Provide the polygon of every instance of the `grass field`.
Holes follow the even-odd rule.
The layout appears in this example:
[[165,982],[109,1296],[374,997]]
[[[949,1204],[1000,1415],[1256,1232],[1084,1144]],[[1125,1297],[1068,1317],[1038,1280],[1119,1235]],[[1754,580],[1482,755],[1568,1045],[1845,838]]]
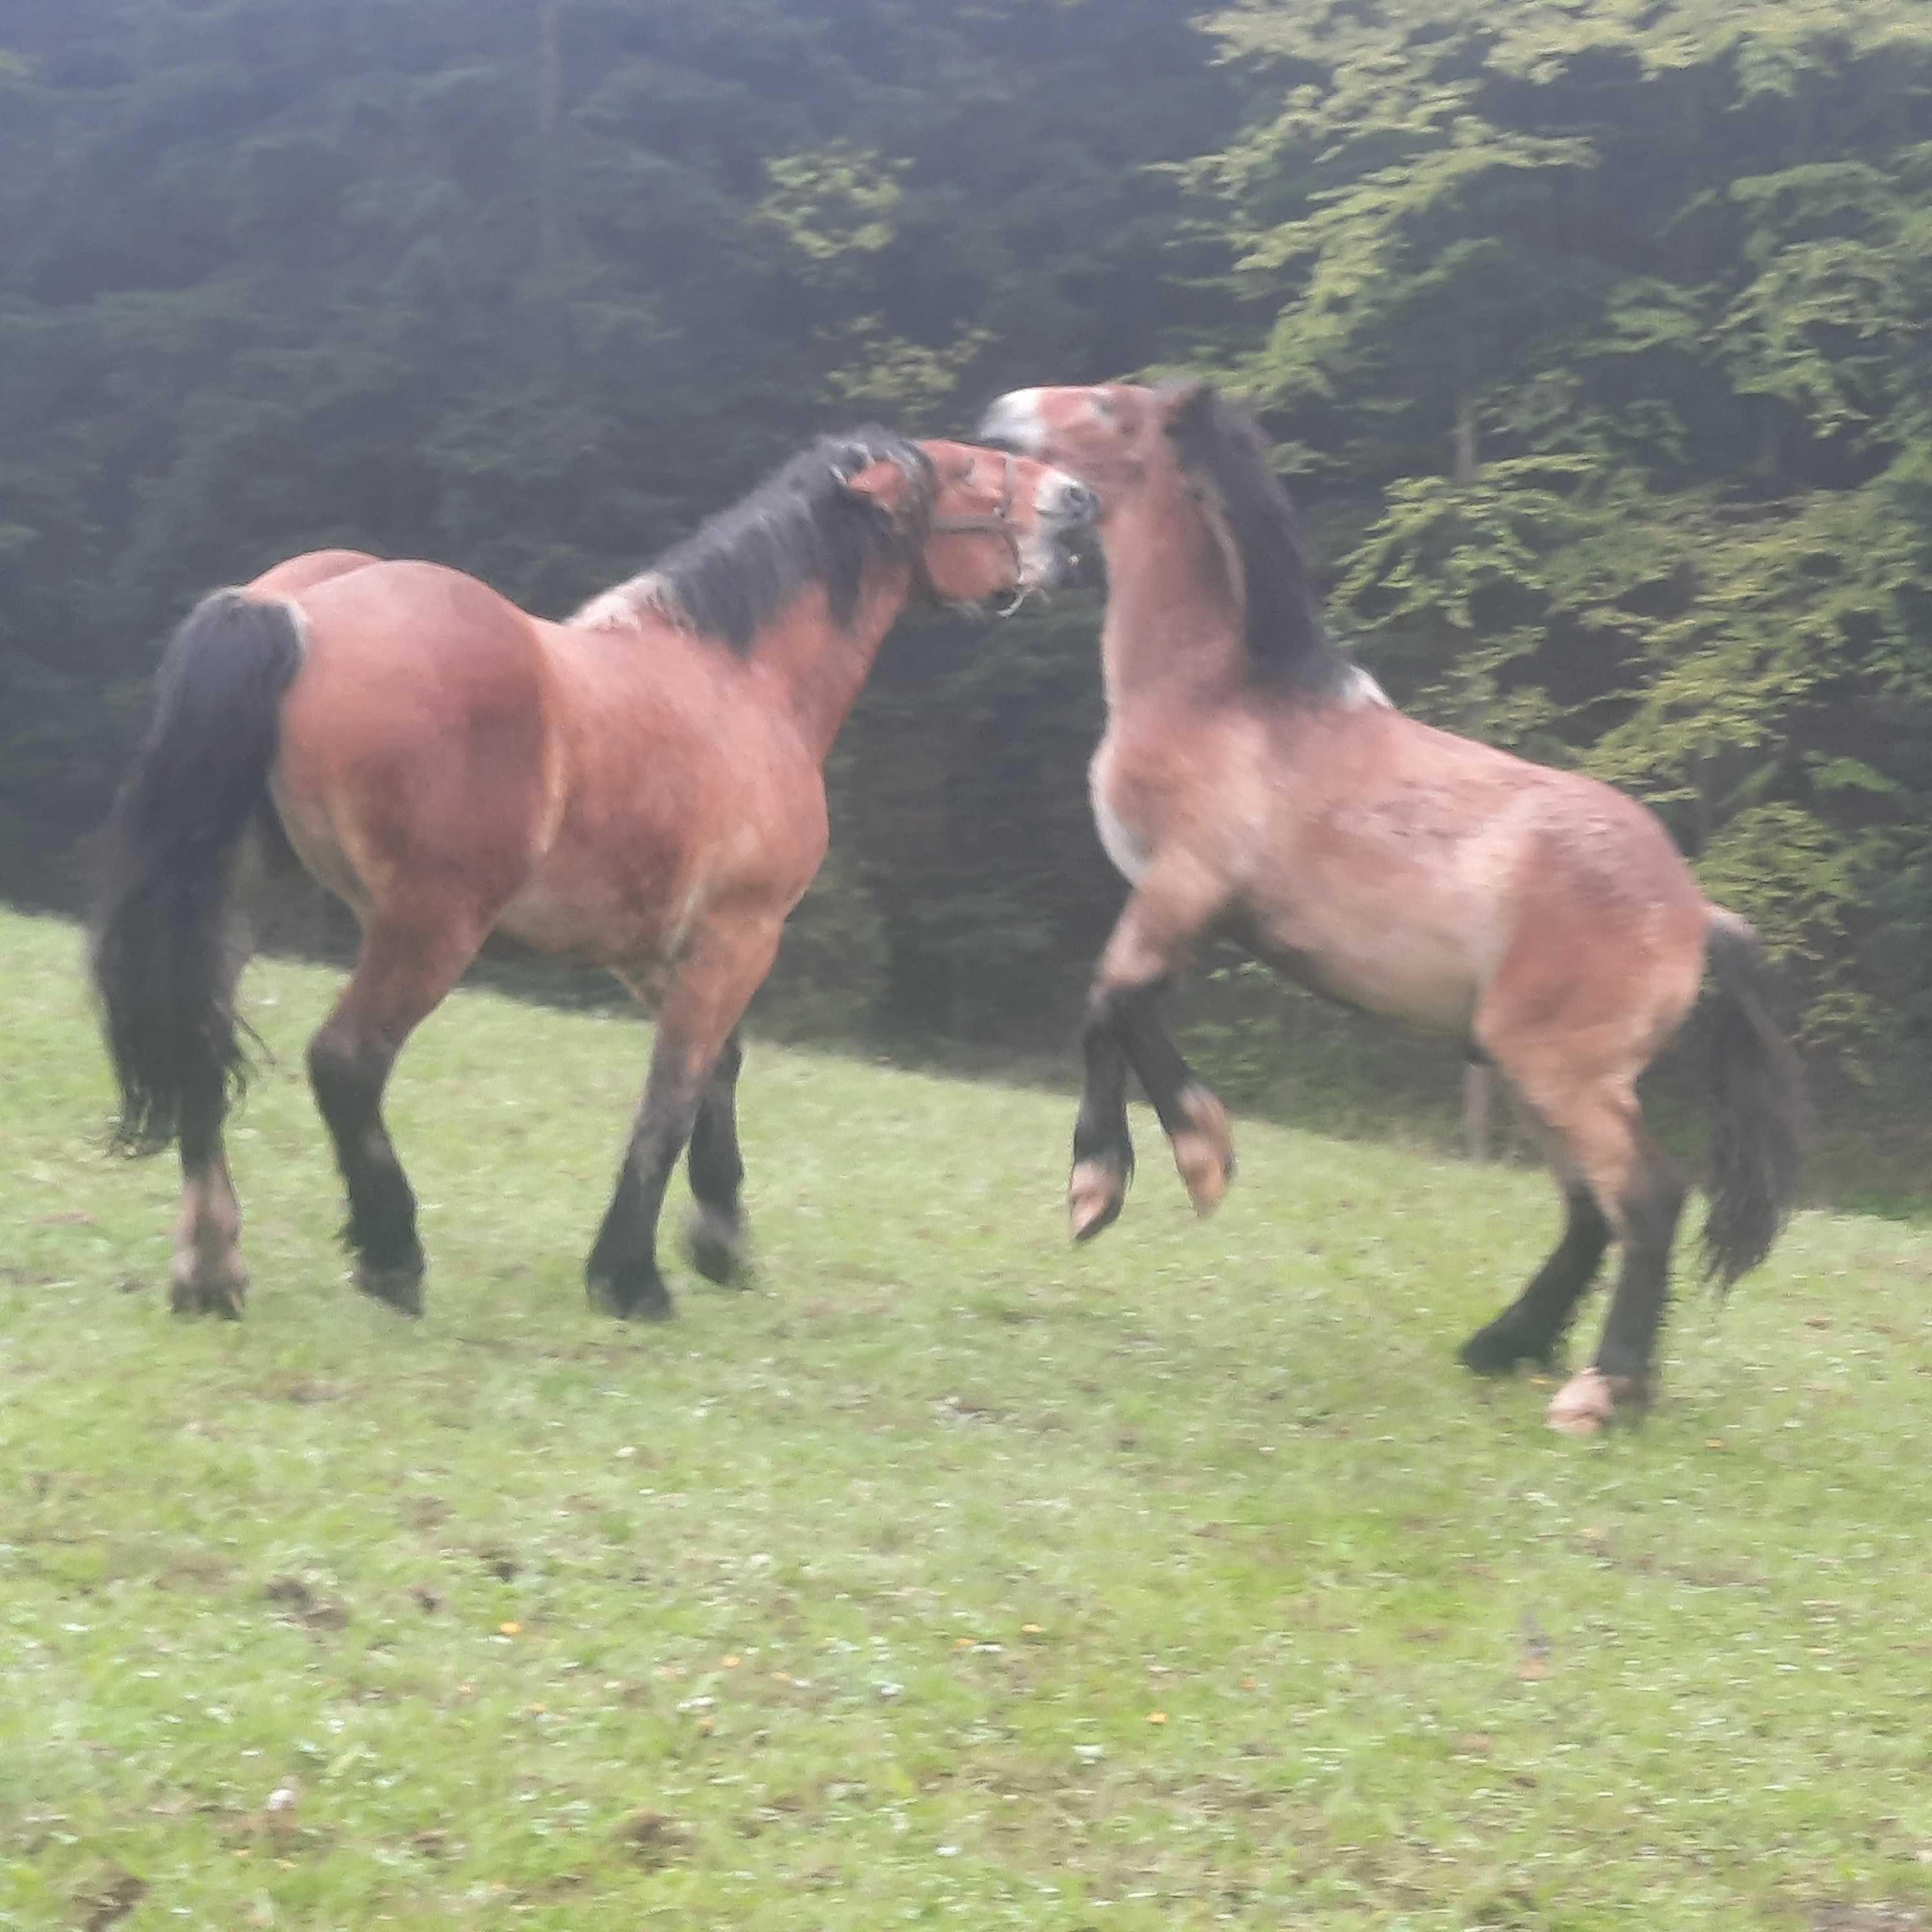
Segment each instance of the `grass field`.
[[1250,1126],[1238,1187],[1215,1222],[1194,1223],[1149,1124],[1128,1215],[1090,1252],[1061,1244],[1065,1101],[766,1048],[747,1064],[744,1121],[762,1288],[732,1295],[678,1275],[676,1324],[622,1330],[588,1311],[578,1273],[642,1072],[638,1026],[459,994],[404,1060],[391,1115],[424,1204],[430,1310],[407,1325],[344,1286],[334,1183],[298,1070],[329,976],[258,967],[250,1009],[278,1054],[233,1137],[256,1290],[246,1324],[179,1323],[162,1307],[172,1172],[108,1165],[94,1150],[106,1094],[67,927],[1,918],[0,1202],[0,1923],[8,1926],[891,1928],[1803,1928],[1864,1932],[1932,1924],[1931,1237],[1897,1223],[1809,1214],[1724,1313],[1688,1302],[1670,1331],[1664,1399],[1645,1428],[1580,1445],[1542,1430],[1543,1388],[1472,1385],[1452,1352],[1540,1258],[1555,1216],[1541,1178]]

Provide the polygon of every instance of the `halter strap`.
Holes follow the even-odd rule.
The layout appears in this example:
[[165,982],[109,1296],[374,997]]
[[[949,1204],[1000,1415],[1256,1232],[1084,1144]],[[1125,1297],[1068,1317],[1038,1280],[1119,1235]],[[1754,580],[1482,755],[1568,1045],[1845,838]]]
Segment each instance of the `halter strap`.
[[[1017,469],[1012,453],[1002,452],[1002,495],[991,514],[932,518],[926,526],[926,538],[949,535],[994,535],[1006,544],[1012,560],[1015,579],[1010,602],[1001,614],[1010,614],[1028,595],[1019,583],[1025,565],[1021,541],[1010,517],[1017,494]],[[944,602],[932,581],[925,556],[925,541],[922,541],[914,557],[914,581],[925,602],[936,604]]]

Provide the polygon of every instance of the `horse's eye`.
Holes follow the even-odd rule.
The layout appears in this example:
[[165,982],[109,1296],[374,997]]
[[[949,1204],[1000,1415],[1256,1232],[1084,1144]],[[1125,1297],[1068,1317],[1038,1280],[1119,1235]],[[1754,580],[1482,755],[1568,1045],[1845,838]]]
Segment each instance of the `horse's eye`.
[[1092,393],[1090,401],[1094,416],[1102,422],[1110,424],[1114,421],[1115,412],[1112,401],[1103,392],[1096,391]]

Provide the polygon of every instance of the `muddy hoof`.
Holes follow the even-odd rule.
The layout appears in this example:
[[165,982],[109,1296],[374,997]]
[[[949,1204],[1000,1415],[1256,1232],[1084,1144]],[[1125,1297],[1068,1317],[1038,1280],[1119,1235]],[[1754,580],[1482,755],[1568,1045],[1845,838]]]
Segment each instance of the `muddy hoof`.
[[702,1277],[722,1287],[745,1288],[752,1285],[753,1273],[745,1229],[716,1210],[700,1210],[693,1214],[686,1229],[686,1252],[692,1267]]
[[425,1268],[419,1261],[394,1267],[380,1268],[365,1263],[358,1263],[355,1273],[356,1286],[361,1292],[411,1318],[420,1318],[424,1312],[424,1304],[422,1284]]
[[1077,1162],[1070,1176],[1066,1197],[1070,1237],[1076,1244],[1089,1241],[1113,1224],[1123,1209],[1127,1182],[1118,1169],[1108,1162],[1096,1160]]
[[1197,1214],[1205,1216],[1218,1208],[1235,1172],[1236,1162],[1229,1122],[1224,1105],[1208,1089],[1196,1084],[1183,1090],[1178,1102],[1186,1123],[1171,1136],[1174,1161]]
[[1552,1430],[1576,1437],[1588,1437],[1598,1434],[1613,1420],[1634,1418],[1646,1407],[1646,1390],[1631,1378],[1607,1376],[1594,1366],[1574,1375],[1552,1400],[1546,1413],[1546,1422]]

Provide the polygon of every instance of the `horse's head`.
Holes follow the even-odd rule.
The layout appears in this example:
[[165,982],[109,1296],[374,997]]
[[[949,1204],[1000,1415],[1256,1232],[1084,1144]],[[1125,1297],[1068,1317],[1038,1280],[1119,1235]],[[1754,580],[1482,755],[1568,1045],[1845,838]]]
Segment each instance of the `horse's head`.
[[[1252,675],[1262,670],[1279,685],[1350,692],[1365,702],[1385,702],[1378,688],[1334,646],[1325,630],[1319,581],[1294,506],[1278,475],[1266,437],[1246,406],[1199,379],[1153,388],[1123,384],[1012,391],[994,402],[982,421],[982,436],[1072,472],[1100,495],[1100,540],[1111,565],[1110,632],[1118,639],[1138,630],[1135,614],[1148,607],[1158,610],[1150,633],[1156,652],[1170,650],[1174,592],[1192,581],[1193,605],[1224,635],[1232,627]],[[1140,602],[1150,576],[1167,586],[1154,608]],[[1138,589],[1122,593],[1128,577]]]
[[890,460],[874,460],[845,479],[847,491],[873,500],[916,544],[914,576],[926,593],[937,602],[968,604],[1053,588],[1067,580],[1078,564],[1082,542],[1093,526],[1098,506],[1094,493],[1077,479],[1033,458],[952,442],[926,440],[915,446],[924,460],[922,474]]
[[1025,388],[1010,392],[994,402],[982,420],[979,433],[988,440],[1067,470],[1100,494],[1102,518],[1158,474],[1172,474],[1186,461],[1190,442],[1210,428],[1218,396],[1210,384],[1192,382],[1156,388],[1128,384]]

